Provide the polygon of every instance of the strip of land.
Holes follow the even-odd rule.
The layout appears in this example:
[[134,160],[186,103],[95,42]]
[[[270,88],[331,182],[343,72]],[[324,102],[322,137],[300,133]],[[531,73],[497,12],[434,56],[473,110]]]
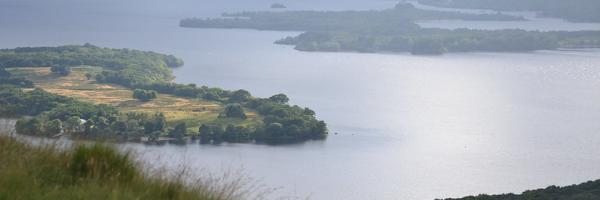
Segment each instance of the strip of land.
[[52,73],[49,67],[39,67],[13,68],[9,70],[16,77],[22,77],[27,79],[33,81],[36,86],[52,93],[64,96],[71,97],[84,102],[90,102],[96,104],[108,104],[116,107],[123,112],[138,112],[152,114],[159,112],[164,114],[169,124],[173,125],[183,122],[190,124],[189,128],[192,133],[197,133],[200,124],[220,124],[255,125],[263,121],[255,111],[245,111],[248,118],[244,120],[238,119],[233,119],[219,118],[219,114],[224,111],[224,105],[217,102],[213,102],[195,98],[190,98],[178,97],[166,94],[158,94],[157,98],[146,102],[133,98],[133,91],[125,87],[113,84],[99,83],[92,79],[88,80],[85,74],[90,73],[99,73],[102,69],[99,67],[91,67],[72,67],[72,73],[66,76],[62,76]]

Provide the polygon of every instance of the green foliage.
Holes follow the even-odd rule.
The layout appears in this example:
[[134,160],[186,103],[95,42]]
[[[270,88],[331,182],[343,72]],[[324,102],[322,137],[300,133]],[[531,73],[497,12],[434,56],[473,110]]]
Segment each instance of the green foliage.
[[65,121],[72,117],[78,117],[85,120],[92,119],[96,119],[101,117],[106,118],[113,118],[119,114],[118,110],[112,106],[103,104],[97,105],[92,104],[88,103],[78,102],[72,102],[72,103],[58,107],[49,111],[46,115],[49,119],[59,119]]
[[169,82],[155,82],[133,81],[123,74],[118,72],[110,71],[104,71],[97,75],[96,74],[96,79],[98,82],[119,84],[120,85],[132,88],[148,90],[153,90],[159,92],[159,93],[170,94],[177,96],[191,98],[203,98],[208,100],[215,101],[224,102],[225,99],[229,98],[232,92],[224,90],[220,88],[211,88],[204,86],[198,87],[194,84],[180,84]]
[[32,81],[24,79],[24,78],[3,77],[0,77],[0,85],[11,85],[24,88],[34,88],[34,84]]
[[150,90],[135,89],[133,93],[133,97],[142,101],[149,101],[156,98],[157,96],[157,95],[156,91]]
[[212,132],[212,127],[209,126],[205,124],[202,124],[199,128],[200,143],[203,144],[207,144],[211,142]]
[[282,101],[273,101],[269,99],[256,99],[249,103],[250,107],[258,111],[264,118],[264,127],[259,127],[254,134],[253,138],[257,141],[277,144],[280,143],[290,143],[314,139],[322,139],[326,137],[328,133],[326,124],[322,121],[317,120],[312,110],[306,108],[302,108],[298,106],[292,106],[282,103]]
[[102,181],[119,182],[131,182],[135,176],[139,176],[140,172],[136,168],[134,163],[131,159],[129,153],[120,153],[114,148],[100,144],[95,144],[90,146],[79,146],[75,148],[69,166],[69,170],[75,180],[73,181],[82,181],[92,179],[98,179]]
[[419,0],[420,3],[444,7],[464,8],[487,9],[500,10],[521,11],[525,10],[530,11],[541,11],[543,15],[564,18],[574,21],[581,21],[600,22],[600,1],[594,0],[525,0],[504,0],[500,1],[496,0],[454,0],[450,1],[444,0]]
[[425,38],[424,39],[420,39],[414,42],[411,51],[412,54],[442,54],[446,52],[447,50],[444,46],[442,42],[443,41],[433,39]]
[[[251,127],[235,126],[231,124],[225,126],[204,124],[200,126],[199,131],[200,144],[218,144],[222,142],[234,143],[255,141],[260,143],[277,144],[295,143],[310,140],[326,139],[328,132],[325,122],[317,120],[315,116],[315,112],[307,108],[302,108],[298,106],[291,106],[287,104],[288,100],[287,96],[283,94],[279,94],[267,99],[262,99],[258,98],[250,100],[246,105],[255,110],[264,117],[263,124],[256,127]],[[230,117],[237,116],[243,114],[243,107],[239,104],[229,104],[225,109],[225,116]]]
[[86,73],[85,76],[87,80],[89,80],[93,77],[94,77],[92,74],[88,73]]
[[[253,98],[247,90],[228,91],[219,88],[199,87],[194,84],[178,84],[166,81],[165,77],[171,77],[170,71],[159,70],[167,65],[175,66],[183,63],[176,58],[153,53],[122,49],[104,49],[89,45],[77,46],[22,48],[7,50],[0,50],[0,63],[5,62],[17,67],[26,66],[25,63],[40,63],[55,66],[71,66],[76,59],[82,59],[80,64],[101,66],[105,70],[95,75],[96,81],[119,84],[134,89],[133,97],[145,101],[157,98],[157,92],[190,98],[202,98],[226,104],[222,117],[226,118],[212,124],[200,126],[200,143],[243,142],[258,142],[279,143],[300,142],[312,139],[322,139],[328,133],[325,124],[316,120],[314,111],[296,106],[288,106],[289,98],[284,94],[278,94],[266,99]],[[187,124],[179,124],[172,129],[168,128],[165,116],[161,113],[157,113],[153,116],[137,113],[120,113],[115,107],[108,105],[94,105],[51,94],[39,89],[27,92],[11,86],[0,86],[0,114],[10,116],[33,116],[33,118],[20,120],[17,133],[52,136],[63,132],[76,137],[122,141],[140,141],[146,138],[151,142],[158,142],[161,136],[174,138],[178,141],[185,141]],[[240,126],[247,118],[245,108],[253,108],[265,117],[265,123]],[[273,123],[280,123],[283,129],[277,135],[268,132],[266,127]],[[69,67],[55,67],[51,71],[60,74]],[[85,74],[90,79],[93,74]],[[57,59],[62,56],[65,60]]]
[[43,125],[41,121],[35,118],[31,119],[22,119],[18,120],[15,126],[17,132],[21,134],[32,135],[39,135],[43,134]]
[[12,77],[12,73],[11,73],[5,69],[7,68],[1,67],[0,68],[0,85],[13,85],[19,87],[28,88],[32,88],[34,87],[34,83],[32,81],[24,79],[25,78],[16,78]]
[[242,106],[239,104],[235,103],[233,104],[229,104],[225,106],[224,112],[224,116],[230,118],[237,118],[246,119],[247,117]]
[[[500,14],[486,14],[480,15],[438,11],[420,10],[408,3],[398,3],[394,9],[375,11],[299,11],[273,12],[247,12],[223,15],[228,18],[216,19],[202,19],[194,18],[181,20],[180,25],[184,27],[209,28],[244,28],[264,30],[280,30],[307,31],[295,37],[289,37],[276,41],[277,44],[294,45],[296,50],[305,51],[345,51],[368,52],[390,51],[395,52],[410,52],[414,54],[442,54],[446,52],[491,51],[497,52],[514,51],[549,50],[561,47],[570,48],[581,48],[600,47],[600,31],[552,32],[546,32],[515,30],[501,30],[489,31],[464,29],[452,30],[424,28],[417,26],[414,22],[420,20],[451,19],[474,20],[523,20]],[[492,0],[479,0],[483,2],[505,2]],[[449,2],[444,0],[429,0],[439,2]],[[528,0],[541,2],[543,0]],[[518,4],[515,0],[511,4]]]
[[144,134],[147,136],[151,136],[156,137],[157,133],[160,137],[161,134],[165,132],[167,124],[166,121],[164,114],[160,113],[155,113],[153,117],[149,117],[144,115],[142,115],[138,118],[139,117],[135,117],[132,119],[138,119],[143,125]]
[[184,123],[180,123],[176,125],[175,128],[171,131],[170,136],[178,141],[182,142],[185,136],[186,136],[187,128],[186,124]]
[[420,20],[449,19],[480,20],[522,20],[522,18],[505,15],[480,15],[466,14],[455,12],[446,12],[422,10],[413,7],[399,6],[395,9],[389,9],[381,11],[342,11],[338,12],[320,11],[297,11],[275,12],[246,12],[230,14],[223,14],[225,18],[209,19],[191,18],[180,20],[180,26],[185,27],[218,28],[249,28],[261,30],[311,31],[327,31],[350,30],[354,31],[381,30],[400,32],[410,31],[419,27],[411,21]]
[[248,101],[252,98],[251,93],[245,90],[237,90],[232,93],[230,98],[229,99],[230,102],[235,103],[243,103]]
[[7,71],[4,67],[0,67],[0,78],[6,78],[11,77],[11,73]]
[[287,104],[289,101],[289,97],[288,99],[287,95],[283,94],[278,94],[271,96],[269,99],[270,101],[281,104]]
[[35,89],[31,91],[25,92],[21,89],[10,86],[0,86],[0,116],[20,116],[27,115],[34,116],[53,109],[73,102],[71,98],[64,97],[47,92],[41,89]]
[[50,68],[51,72],[62,76],[66,76],[70,74],[71,72],[71,68],[67,66],[54,66]]
[[99,66],[117,73],[129,83],[145,83],[170,81],[172,79],[171,68],[183,65],[182,60],[174,56],[142,51],[126,49],[113,49],[97,47],[89,44],[83,45],[75,45],[55,47],[25,47],[21,48],[0,50],[0,66],[11,67],[38,67],[53,66],[54,72],[65,75],[69,72],[68,68],[71,66],[78,66],[82,65],[93,66]]
[[595,181],[590,181],[585,183],[563,187],[551,186],[544,189],[540,189],[528,191],[526,191],[519,195],[515,194],[489,195],[484,194],[476,196],[470,196],[462,198],[456,199],[446,199],[449,200],[551,200],[595,200],[600,199],[600,179]]
[[63,129],[63,125],[62,121],[58,119],[53,119],[55,120],[47,121],[44,125],[44,131],[45,135],[52,136],[62,133]]
[[247,142],[251,140],[253,134],[251,130],[245,127],[241,126],[228,125],[225,130],[224,136],[223,136],[225,141],[232,143],[242,143]]
[[81,119],[77,116],[71,116],[73,117],[69,117],[64,123],[64,128],[67,133],[72,133],[70,134],[77,133],[83,131],[83,123]]

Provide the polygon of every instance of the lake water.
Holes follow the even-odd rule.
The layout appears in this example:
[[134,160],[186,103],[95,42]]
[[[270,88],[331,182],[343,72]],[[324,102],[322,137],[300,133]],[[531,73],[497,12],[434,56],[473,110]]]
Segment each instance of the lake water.
[[[282,92],[288,94],[294,103],[316,110],[319,118],[327,121],[333,134],[326,141],[284,146],[271,146],[244,144],[213,146],[150,146],[127,144],[122,146],[139,151],[144,159],[157,165],[180,166],[215,171],[244,169],[245,173],[272,187],[281,187],[272,197],[309,197],[313,199],[430,199],[484,193],[519,192],[552,184],[567,185],[600,178],[600,121],[600,50],[562,51],[542,51],[527,53],[466,53],[437,56],[415,56],[404,54],[314,53],[294,51],[291,47],[271,44],[277,39],[298,33],[243,30],[187,29],[177,27],[179,19],[193,16],[214,17],[223,12],[267,9],[273,1],[211,0],[134,0],[130,1],[68,0],[0,0],[0,48],[89,43],[109,47],[124,47],[170,53],[182,57],[187,64],[175,72],[178,82],[215,86],[231,89],[243,88],[263,97]],[[394,1],[341,0],[337,1],[289,1],[282,1],[292,9],[342,10],[347,9],[380,9],[394,6]],[[516,27],[525,22],[509,22]]]

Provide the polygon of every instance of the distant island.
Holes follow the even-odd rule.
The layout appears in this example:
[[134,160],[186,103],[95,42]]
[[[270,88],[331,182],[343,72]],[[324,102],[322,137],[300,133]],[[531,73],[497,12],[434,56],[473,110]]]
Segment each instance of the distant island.
[[279,3],[275,3],[271,5],[271,8],[274,9],[284,9],[288,7],[283,4]]
[[497,30],[493,31],[462,29],[452,30],[433,28],[421,28],[415,22],[421,20],[449,19],[503,21],[526,20],[521,17],[499,14],[467,14],[463,13],[425,10],[418,9],[408,3],[398,3],[395,8],[377,11],[297,11],[275,12],[245,12],[229,14],[223,14],[224,18],[209,19],[203,18],[188,18],[180,21],[180,27],[199,28],[241,28],[263,30],[294,31],[305,31],[296,37],[283,38],[274,43],[295,46],[296,50],[307,51],[327,51],[332,52],[343,51],[366,52],[409,52],[413,54],[442,54],[448,52],[468,52],[475,51],[512,52],[542,50],[551,50],[559,48],[591,48],[600,47],[600,31],[587,31],[567,32],[563,31],[547,32],[516,30]]
[[444,199],[447,200],[595,200],[600,199],[600,180],[596,180],[594,181],[590,181],[576,185],[566,186],[567,187],[550,186],[546,188],[542,189],[532,190],[526,191],[521,194],[512,194],[491,195],[483,194],[476,196],[471,196],[460,198]]
[[247,143],[252,142],[274,144],[292,143],[324,139],[328,132],[325,122],[317,120],[312,109],[288,105],[289,98],[284,94],[277,94],[267,98],[255,98],[246,90],[229,91],[218,88],[199,87],[194,84],[178,84],[173,82],[172,68],[182,66],[184,61],[174,56],[136,50],[100,48],[90,44],[53,47],[30,47],[0,50],[0,117],[21,117],[16,126],[18,134],[52,137],[67,136],[77,138],[156,143],[172,142],[182,144],[192,141],[198,141],[203,144],[236,143]]
[[586,22],[600,22],[600,1],[594,0],[449,0],[418,0],[419,3],[440,7],[457,8],[482,9],[489,9],[501,11],[538,11],[544,16],[563,18],[571,21]]

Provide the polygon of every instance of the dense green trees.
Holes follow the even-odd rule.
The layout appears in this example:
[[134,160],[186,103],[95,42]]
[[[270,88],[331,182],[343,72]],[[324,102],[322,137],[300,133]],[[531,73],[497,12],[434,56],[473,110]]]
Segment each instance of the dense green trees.
[[84,122],[77,116],[71,116],[73,117],[69,117],[64,123],[64,129],[66,133],[70,133],[71,134],[81,132],[83,129],[83,124]]
[[432,39],[428,38],[424,38],[414,41],[411,51],[412,54],[442,54],[447,52],[447,50],[441,40]]
[[178,123],[170,133],[170,136],[175,139],[179,142],[183,142],[187,132],[187,128],[186,124],[182,122],[183,123]]
[[180,20],[180,26],[185,27],[218,28],[249,28],[263,30],[309,31],[319,32],[322,31],[330,31],[349,30],[364,31],[373,30],[378,31],[382,30],[391,31],[405,31],[418,28],[412,21],[419,20],[448,19],[481,20],[521,20],[523,18],[499,14],[487,15],[483,14],[479,15],[454,12],[445,12],[416,9],[412,5],[402,3],[394,9],[389,9],[381,11],[342,11],[338,12],[322,11],[297,11],[275,12],[247,12],[228,14],[224,14],[224,18],[209,19],[191,18]]
[[44,125],[44,132],[49,136],[53,136],[62,133],[63,129],[63,125],[62,121],[58,119],[54,119],[54,120],[47,121]]
[[232,93],[230,98],[229,99],[230,102],[235,103],[241,103],[249,101],[252,97],[250,93],[248,91],[244,90],[237,90]]
[[157,95],[156,91],[151,90],[135,89],[133,93],[133,97],[139,100],[144,101],[149,101],[156,98],[157,96]]
[[[163,114],[159,113],[152,115],[137,113],[120,113],[113,107],[106,105],[96,105],[81,103],[73,103],[75,104],[63,105],[31,118],[23,118],[17,121],[17,133],[24,134],[46,136],[53,136],[63,132],[72,135],[70,136],[94,139],[101,139],[123,141],[139,141],[141,137],[146,137],[150,141],[156,141],[160,135],[167,136],[167,126],[166,119]],[[185,130],[175,126],[175,131],[170,133],[180,140],[185,135]]]
[[224,111],[224,116],[230,118],[235,118],[246,119],[247,117],[242,106],[240,104],[234,103],[233,104],[229,104],[225,106]]
[[35,118],[31,119],[24,119],[18,120],[15,126],[17,133],[31,135],[39,134],[43,133],[43,125],[41,121]]
[[71,72],[71,68],[67,66],[52,66],[50,69],[52,73],[57,74],[62,76],[66,76],[70,74]]
[[0,76],[0,85],[11,85],[24,88],[32,88],[34,87],[34,83],[32,81],[24,79],[25,78],[14,78],[10,77],[6,78],[1,78]]
[[23,78],[18,78],[12,77],[12,74],[4,68],[2,67],[0,67],[0,85],[13,85],[19,87],[28,88],[32,88],[34,87],[34,83],[31,81],[27,80]]
[[450,1],[446,0],[419,0],[420,3],[443,7],[464,8],[486,9],[516,11],[521,11],[525,10],[530,11],[541,11],[542,15],[564,18],[575,21],[585,21],[600,22],[600,1],[594,0],[525,0],[504,0],[500,1],[496,0],[454,0]]
[[[35,116],[31,118],[23,118],[17,122],[17,133],[34,135],[51,136],[64,132],[76,137],[109,139],[113,140],[136,141],[145,136],[150,141],[155,141],[161,136],[168,136],[180,141],[193,133],[188,133],[186,123],[178,123],[173,129],[169,129],[165,117],[161,112],[151,115],[140,113],[120,113],[116,108],[109,105],[95,105],[81,102],[48,93],[40,89],[27,92],[15,87],[3,86],[0,92],[0,113],[5,114],[12,113],[13,116],[26,115]],[[236,143],[253,141],[274,144],[299,142],[308,140],[325,138],[327,134],[327,128],[325,122],[316,120],[314,111],[296,106],[287,105],[285,95],[279,94],[277,98],[263,99],[257,98],[247,101],[247,106],[254,109],[264,117],[264,122],[257,126],[238,126],[231,124],[203,124],[199,129],[200,142],[218,144],[224,142]],[[226,105],[224,113],[226,117],[245,119],[244,107],[238,103]]]
[[0,78],[6,78],[11,77],[11,73],[7,71],[4,67],[0,67]]
[[[249,91],[243,90],[231,91],[203,86],[199,87],[194,84],[179,84],[170,82],[171,74],[169,67],[175,67],[184,63],[175,57],[155,53],[124,49],[112,49],[100,48],[88,44],[81,46],[22,48],[0,50],[0,66],[24,67],[29,66],[59,66],[51,69],[54,73],[65,75],[70,71],[69,66],[82,65],[100,66],[104,70],[94,75],[97,82],[118,84],[134,89],[133,97],[145,101],[156,98],[158,92],[189,98],[201,98],[226,105],[221,116],[229,119],[217,119],[215,123],[203,125],[199,128],[199,137],[202,143],[240,142],[279,143],[300,142],[308,140],[325,138],[327,130],[324,122],[317,120],[313,110],[288,105],[289,99],[285,94],[278,94],[266,99],[252,97]],[[14,86],[0,86],[0,116],[33,116],[19,120],[18,133],[51,136],[64,133],[77,137],[96,138],[124,141],[140,141],[157,142],[162,137],[171,137],[180,142],[196,133],[188,133],[186,124],[179,123],[173,127],[168,125],[165,117],[161,112],[154,115],[135,113],[121,113],[115,107],[108,105],[95,105],[56,95],[37,89],[26,92]],[[265,117],[264,123],[252,123],[248,125],[240,126],[246,118],[246,109],[253,109]],[[275,123],[281,125],[281,129],[276,132],[266,127]],[[85,74],[88,79],[92,78],[93,74]]]
[[291,106],[281,101],[275,101],[268,99],[257,99],[248,103],[248,106],[254,109],[264,117],[264,126],[258,128],[255,134],[255,140],[262,141],[269,143],[287,143],[315,139],[322,139],[326,137],[328,133],[326,125],[323,121],[317,120],[312,110],[306,108],[302,108],[298,106]]
[[[92,66],[99,66],[111,71],[117,72],[131,83],[145,83],[169,81],[172,79],[171,68],[183,65],[182,60],[174,56],[142,51],[126,49],[116,49],[102,48],[89,44],[83,45],[75,45],[55,47],[25,47],[13,49],[6,49],[0,50],[0,66],[9,67],[52,67],[58,69],[65,69],[72,66],[79,66],[83,65]],[[65,71],[59,71],[64,73]]]
[[[256,137],[257,132],[254,131],[250,128],[242,126],[227,125],[225,128],[223,126],[215,125],[209,125],[203,124],[199,129],[200,144],[219,144],[223,142],[234,143],[244,143],[253,141]],[[261,142],[259,139],[257,142]]]
[[551,186],[544,189],[541,189],[526,191],[519,195],[515,194],[489,195],[484,194],[476,196],[470,196],[462,198],[456,199],[446,199],[449,200],[595,200],[600,199],[600,179],[595,181],[590,181],[585,183],[563,187]]
[[410,52],[414,54],[442,54],[446,52],[489,51],[499,52],[514,51],[549,50],[559,48],[581,48],[600,47],[600,31],[554,32],[546,32],[515,30],[505,30],[489,31],[464,29],[452,30],[425,28],[421,28],[414,23],[418,20],[446,19],[481,20],[523,20],[505,16],[501,14],[482,15],[464,14],[452,12],[430,11],[417,9],[410,4],[400,3],[393,9],[374,11],[298,11],[276,12],[247,12],[223,15],[229,18],[215,19],[185,19],[181,21],[181,26],[186,27],[211,28],[246,28],[264,30],[289,30],[306,32],[294,37],[289,37],[276,41],[277,44],[294,45],[296,50],[307,51],[345,51],[368,52],[388,51],[397,52]]
[[4,86],[0,85],[0,116],[20,116],[27,115],[34,116],[46,111],[49,111],[62,105],[65,105],[73,102],[72,98],[63,97],[58,95],[52,94],[40,89],[36,89],[26,92],[18,88],[11,86]]
[[271,96],[269,99],[270,101],[281,104],[287,104],[289,101],[289,97],[288,99],[287,95],[283,94],[278,94]]
[[[308,51],[347,51],[370,52],[384,51],[401,52],[410,52],[414,54],[440,54],[448,52],[491,51],[495,52],[524,51],[564,48],[581,48],[600,47],[600,31],[552,32],[546,32],[515,30],[496,30],[492,31],[461,29],[454,30],[434,29],[420,29],[417,31],[398,34],[384,32],[365,36],[361,33],[347,32],[322,32],[317,34],[312,32],[303,33],[296,37],[283,39],[275,42],[280,44],[295,45],[297,50]],[[335,44],[340,48],[332,49],[330,44]],[[321,35],[315,38],[314,35]]]

